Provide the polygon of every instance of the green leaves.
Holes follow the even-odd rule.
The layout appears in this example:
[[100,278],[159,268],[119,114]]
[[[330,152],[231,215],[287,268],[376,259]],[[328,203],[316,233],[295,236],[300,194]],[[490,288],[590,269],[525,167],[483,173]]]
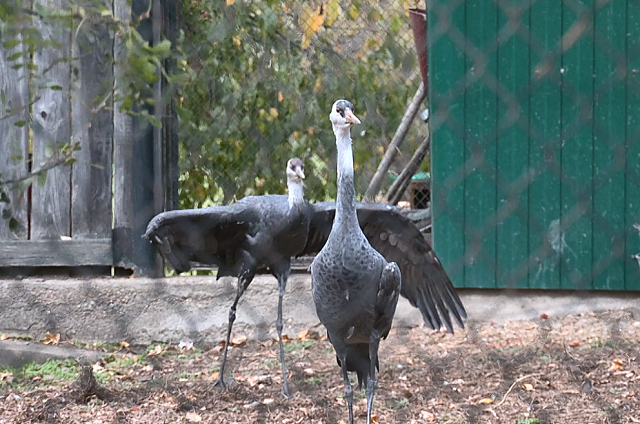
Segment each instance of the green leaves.
[[159,59],[164,59],[168,57],[170,53],[171,43],[169,40],[163,40],[156,46],[149,48],[150,52],[151,53],[159,57],[157,58]]
[[[131,115],[139,116],[157,127],[162,123],[145,109],[154,103],[153,86],[161,76],[169,83],[163,85],[165,102],[183,86],[191,81],[192,73],[188,67],[180,45],[182,37],[174,45],[168,40],[162,40],[156,45],[151,45],[143,39],[138,30],[139,21],[120,20],[114,17],[112,10],[114,3],[110,0],[93,0],[66,2],[57,8],[46,2],[35,2],[20,0],[10,0],[0,5],[0,49],[4,49],[9,69],[20,70],[18,76],[29,80],[31,98],[28,105],[17,107],[12,95],[0,89],[0,119],[6,119],[16,127],[31,131],[31,121],[24,116],[29,114],[30,107],[39,100],[40,92],[48,90],[60,91],[66,89],[48,77],[47,73],[54,67],[62,64],[77,72],[79,65],[75,62],[82,59],[82,52],[92,51],[98,43],[112,44],[113,40],[103,38],[107,35],[116,39],[115,59],[110,53],[111,47],[107,46],[103,64],[109,67],[116,65],[117,70],[116,92],[112,81],[104,81],[105,91],[86,106],[94,111],[114,106]],[[44,147],[44,163],[33,164],[31,173],[14,179],[0,180],[0,210],[11,228],[17,228],[18,223],[11,215],[9,204],[10,194],[28,189],[33,184],[45,184],[49,169],[59,166],[71,166],[75,161],[73,154],[80,146],[75,137],[71,143],[66,140],[53,140]],[[50,64],[32,59],[35,53],[44,49],[52,49]],[[71,36],[72,48],[67,44],[62,46],[57,36],[62,30]],[[171,58],[174,62],[170,73],[164,65]],[[12,160],[24,160],[15,156]]]
[[[382,141],[391,138],[404,112],[405,106],[417,87],[419,78],[407,85],[405,75],[400,68],[403,62],[386,50],[397,47],[381,38],[361,57],[340,55],[334,48],[340,26],[349,17],[336,1],[309,3],[284,3],[274,0],[246,0],[241,7],[229,7],[217,0],[183,0],[185,41],[183,49],[193,76],[180,93],[179,109],[180,123],[180,207],[198,207],[230,202],[247,195],[286,192],[284,169],[287,160],[294,156],[302,157],[306,166],[305,195],[312,200],[332,199],[336,196],[335,139],[327,116],[331,104],[339,97],[352,99],[364,124],[353,131],[355,156],[358,165],[373,171],[381,156]],[[310,21],[313,26],[308,38],[313,37],[313,48],[304,49],[300,22]],[[382,16],[376,10],[365,13],[363,5],[358,5],[358,19],[378,19]],[[359,194],[371,175],[360,171]]]
[[3,48],[7,50],[13,49],[14,48],[18,46],[21,42],[19,39],[14,39],[3,43]]
[[11,200],[8,195],[4,189],[4,184],[2,179],[0,177],[0,207],[2,219],[8,221],[10,231],[17,231],[19,223],[13,216],[11,206]]

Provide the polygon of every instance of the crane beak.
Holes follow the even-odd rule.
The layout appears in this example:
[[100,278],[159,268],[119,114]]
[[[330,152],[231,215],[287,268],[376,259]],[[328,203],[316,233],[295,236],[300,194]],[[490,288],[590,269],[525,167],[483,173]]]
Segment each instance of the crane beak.
[[347,109],[345,111],[345,122],[351,125],[360,124],[361,122],[355,115],[351,110]]
[[296,167],[295,170],[296,175],[302,179],[305,179],[305,175],[303,169],[299,167]]

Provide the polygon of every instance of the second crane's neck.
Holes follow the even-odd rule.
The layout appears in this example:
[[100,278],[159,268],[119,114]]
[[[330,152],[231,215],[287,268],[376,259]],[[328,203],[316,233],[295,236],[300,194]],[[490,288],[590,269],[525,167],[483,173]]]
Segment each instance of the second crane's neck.
[[359,228],[357,219],[354,177],[354,168],[352,147],[352,143],[350,133],[350,128],[345,128],[333,129],[336,137],[337,155],[338,193],[336,215],[336,221],[338,225],[345,225],[345,224]]
[[287,182],[288,190],[288,198],[289,208],[291,209],[295,206],[297,206],[304,203],[303,186],[302,182],[298,183],[289,181]]

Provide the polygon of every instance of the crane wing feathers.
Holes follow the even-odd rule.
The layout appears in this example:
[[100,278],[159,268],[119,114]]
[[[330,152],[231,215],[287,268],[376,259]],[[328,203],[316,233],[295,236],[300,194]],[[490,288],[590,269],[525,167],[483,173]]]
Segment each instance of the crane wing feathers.
[[376,310],[378,317],[374,326],[377,329],[381,332],[381,336],[384,340],[388,336],[392,323],[401,289],[401,271],[396,263],[390,263],[385,266],[382,272],[380,281],[380,285],[377,297],[376,306]]
[[[464,328],[463,320],[467,315],[463,305],[437,256],[415,225],[396,208],[390,205],[373,203],[358,203],[357,207],[359,223],[370,244],[389,262],[396,262],[400,268],[402,276],[402,284],[401,295],[409,300],[412,305],[420,310],[426,324],[435,330],[445,326],[449,332],[454,332],[451,316],[460,327]],[[320,251],[328,239],[335,214],[335,202],[323,202],[313,205],[315,211],[312,221],[307,245],[300,256],[314,254]]]
[[322,202],[320,203],[312,204],[313,209],[313,213],[311,221],[306,245],[303,251],[297,256],[314,255],[320,252],[326,243],[330,234],[335,214],[335,202]]
[[240,208],[231,205],[196,209],[168,211],[156,215],[149,223],[145,235],[158,249],[162,255],[176,271],[183,272],[191,269],[190,261],[196,261],[209,264],[223,265],[224,259],[220,254],[230,246],[240,244],[249,231],[251,224],[260,219],[252,208]]

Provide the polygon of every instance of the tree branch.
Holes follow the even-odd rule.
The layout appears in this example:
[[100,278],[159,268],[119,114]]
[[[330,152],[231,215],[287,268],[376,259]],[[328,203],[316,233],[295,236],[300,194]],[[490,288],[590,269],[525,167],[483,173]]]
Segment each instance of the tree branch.
[[418,169],[429,150],[430,144],[430,135],[427,135],[415,152],[411,159],[394,183],[393,183],[388,192],[386,198],[387,202],[396,205],[409,185],[412,177]]
[[[37,177],[58,166],[65,165],[73,156],[73,152],[79,149],[81,140],[77,140],[66,146],[61,149],[57,150],[41,167],[21,177],[14,179],[4,181],[0,178],[0,189],[6,187],[11,190],[20,184],[32,178]],[[101,110],[107,106],[108,101],[113,95],[113,90],[111,90],[102,100],[98,105],[91,109],[90,114],[91,118]],[[92,118],[91,120],[90,118],[84,129],[88,129],[91,125]],[[83,130],[80,134],[84,134]]]
[[364,198],[365,201],[372,201],[378,193],[382,184],[383,179],[394,159],[400,145],[404,140],[409,129],[419,110],[420,106],[426,97],[426,92],[422,81],[412,101],[406,110],[401,122],[397,129],[395,134],[389,145],[385,154],[365,193]]
[[15,110],[12,110],[11,113],[5,114],[7,115],[0,116],[0,121],[2,121],[10,118],[26,110],[27,110],[34,104],[42,98],[38,95],[34,100],[30,102],[26,105],[20,107]]
[[72,158],[74,152],[79,146],[80,142],[75,142],[72,147],[63,151],[61,149],[57,152],[41,167],[21,177],[4,181],[0,180],[0,189],[6,186],[10,189],[14,189],[18,185],[28,180],[43,174],[56,167],[63,165]]

